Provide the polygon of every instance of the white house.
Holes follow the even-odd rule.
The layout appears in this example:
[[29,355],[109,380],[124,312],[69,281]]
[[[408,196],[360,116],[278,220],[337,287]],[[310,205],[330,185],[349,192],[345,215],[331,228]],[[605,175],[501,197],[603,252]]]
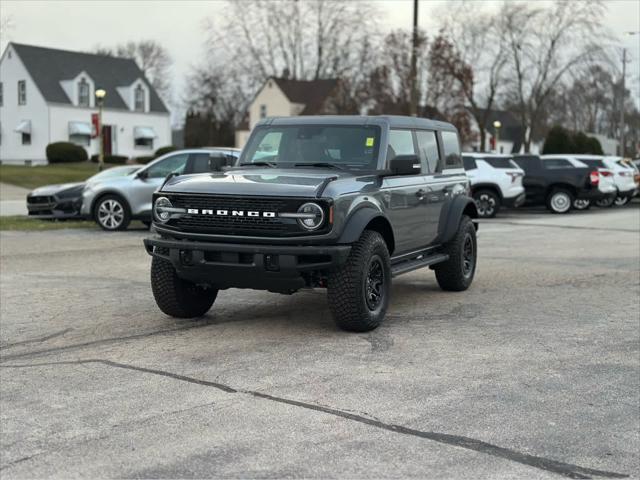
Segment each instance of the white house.
[[94,91],[102,88],[105,92],[102,121],[105,154],[122,155],[132,157],[149,155],[159,147],[171,144],[170,115],[165,105],[133,60],[100,55],[9,43],[0,60],[0,162],[5,163],[46,163],[46,146],[52,142],[69,141],[84,147],[90,156],[99,152],[99,138],[92,126],[92,114],[99,112]]
[[328,106],[328,101],[338,86],[338,80],[334,79],[311,80],[309,81],[284,78],[270,77],[256,95],[250,104],[245,117],[245,121],[237,126],[235,141],[237,147],[242,148],[248,139],[250,132],[259,120],[268,116],[282,116],[315,115],[325,113]]

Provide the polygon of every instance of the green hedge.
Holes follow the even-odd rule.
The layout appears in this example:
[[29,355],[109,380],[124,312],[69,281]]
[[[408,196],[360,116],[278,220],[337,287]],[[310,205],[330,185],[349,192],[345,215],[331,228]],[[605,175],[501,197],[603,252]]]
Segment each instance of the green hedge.
[[88,154],[84,148],[75,144],[68,142],[55,142],[46,146],[46,156],[49,163],[67,163],[88,161]]
[[[126,164],[129,158],[127,156],[117,155],[104,155],[104,162],[110,164],[115,164],[119,165]],[[95,154],[91,156],[91,162],[98,163],[99,155]]]
[[572,132],[560,126],[554,126],[549,132],[546,138],[543,148],[542,154],[586,154],[603,155],[601,144],[595,137],[589,137],[582,132]]
[[164,146],[157,149],[154,154],[154,157],[158,157],[176,150],[178,148],[172,145],[168,145],[170,146]]

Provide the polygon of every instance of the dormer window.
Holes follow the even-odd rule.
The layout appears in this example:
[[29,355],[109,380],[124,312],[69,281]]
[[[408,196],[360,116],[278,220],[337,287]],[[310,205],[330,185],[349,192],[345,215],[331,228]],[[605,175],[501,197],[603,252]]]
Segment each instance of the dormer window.
[[134,91],[134,110],[136,111],[145,112],[145,91],[142,85],[138,85]]
[[90,107],[90,86],[84,78],[78,83],[78,105],[84,107]]

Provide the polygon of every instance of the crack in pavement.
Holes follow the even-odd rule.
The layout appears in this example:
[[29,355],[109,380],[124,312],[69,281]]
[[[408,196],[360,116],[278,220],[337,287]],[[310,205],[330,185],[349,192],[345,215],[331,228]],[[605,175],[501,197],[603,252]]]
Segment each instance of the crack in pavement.
[[8,349],[14,347],[32,343],[41,343],[46,341],[63,335],[74,329],[70,327],[55,333],[46,336],[33,339],[24,340],[16,342],[3,345],[0,346],[0,350]]
[[568,477],[578,479],[588,479],[593,477],[618,478],[627,478],[628,475],[619,473],[587,468],[547,458],[527,454],[469,437],[429,431],[422,431],[399,425],[391,424],[346,411],[272,395],[257,391],[236,389],[221,383],[203,380],[162,370],[153,369],[101,359],[86,359],[29,364],[0,365],[0,368],[34,368],[48,366],[97,364],[166,377],[185,382],[218,389],[226,393],[239,393],[261,399],[327,414],[395,433],[412,436],[489,455]]

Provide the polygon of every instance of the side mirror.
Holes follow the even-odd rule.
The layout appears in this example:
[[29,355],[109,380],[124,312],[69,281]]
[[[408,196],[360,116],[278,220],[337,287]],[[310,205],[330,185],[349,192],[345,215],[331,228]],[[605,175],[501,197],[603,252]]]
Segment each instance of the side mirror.
[[148,173],[146,169],[144,170],[138,171],[136,174],[136,178],[140,179],[141,180],[146,180],[144,179],[148,178]]
[[417,155],[399,155],[392,159],[389,164],[390,175],[413,175],[421,173],[421,166],[420,161]]

